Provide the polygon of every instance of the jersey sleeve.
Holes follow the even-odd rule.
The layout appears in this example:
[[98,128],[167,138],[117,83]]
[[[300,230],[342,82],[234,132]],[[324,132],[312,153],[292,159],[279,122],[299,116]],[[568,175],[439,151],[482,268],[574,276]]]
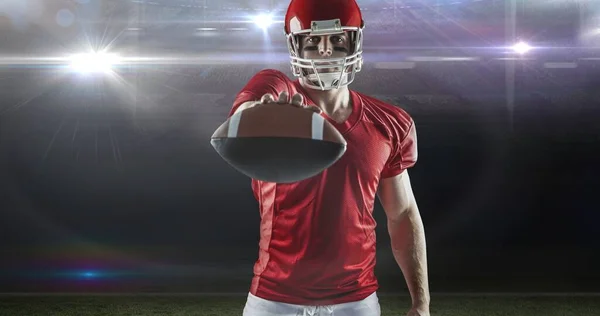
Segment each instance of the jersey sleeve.
[[265,69],[260,71],[255,75],[254,75],[237,95],[233,103],[233,106],[229,114],[229,116],[233,115],[239,106],[244,103],[250,101],[258,101],[264,94],[271,93],[276,98],[282,91],[290,92],[290,88],[288,84],[289,79],[280,71],[272,69]]
[[404,134],[402,138],[394,144],[392,152],[382,172],[382,178],[386,178],[393,177],[401,173],[405,170],[412,167],[416,164],[418,154],[417,153],[417,139],[414,121],[411,118],[409,128]]

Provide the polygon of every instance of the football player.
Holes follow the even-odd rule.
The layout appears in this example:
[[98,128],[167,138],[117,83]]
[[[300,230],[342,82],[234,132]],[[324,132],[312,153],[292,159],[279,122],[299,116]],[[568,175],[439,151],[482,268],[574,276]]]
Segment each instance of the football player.
[[266,69],[256,74],[236,96],[230,115],[254,106],[274,102],[287,106],[300,106],[320,113],[341,132],[347,142],[347,150],[340,160],[317,176],[296,183],[282,184],[252,180],[251,186],[259,205],[261,215],[259,252],[243,316],[294,316],[301,315],[380,316],[380,307],[377,296],[378,282],[374,272],[376,261],[376,241],[373,211],[376,195],[385,210],[393,254],[404,276],[412,298],[411,316],[429,316],[429,297],[425,233],[407,170],[415,164],[417,159],[416,129],[412,118],[402,109],[348,88],[362,67],[363,18],[355,0],[292,0],[285,16],[285,30],[294,81],[278,70]]

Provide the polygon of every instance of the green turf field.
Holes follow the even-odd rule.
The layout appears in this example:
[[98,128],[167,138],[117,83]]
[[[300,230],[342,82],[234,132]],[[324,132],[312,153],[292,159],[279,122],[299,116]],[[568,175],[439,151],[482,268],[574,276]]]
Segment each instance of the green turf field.
[[[52,315],[67,316],[107,315],[136,315],[143,316],[160,315],[187,316],[198,315],[227,316],[240,315],[245,301],[245,297],[225,297],[192,295],[172,296],[154,296],[150,295],[138,296],[83,296],[54,296],[0,296],[0,316],[48,316]],[[534,316],[600,316],[600,296],[590,297],[466,297],[432,296],[431,315],[448,316],[482,316],[511,315]],[[404,315],[409,305],[408,297],[385,296],[380,298],[383,316]]]

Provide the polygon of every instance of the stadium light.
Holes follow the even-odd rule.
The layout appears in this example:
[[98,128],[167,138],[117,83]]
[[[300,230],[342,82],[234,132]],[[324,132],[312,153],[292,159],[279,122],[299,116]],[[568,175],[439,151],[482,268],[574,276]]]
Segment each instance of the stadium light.
[[273,24],[272,16],[269,14],[259,14],[253,18],[254,23],[259,27],[262,29],[266,29],[272,24]]
[[84,74],[99,73],[106,73],[110,72],[115,65],[119,63],[120,59],[116,54],[109,54],[101,52],[97,52],[93,53],[81,54],[74,55],[70,57],[70,69],[76,72]]
[[517,53],[520,54],[524,54],[530,51],[532,48],[530,45],[524,42],[520,42],[516,44],[511,48]]

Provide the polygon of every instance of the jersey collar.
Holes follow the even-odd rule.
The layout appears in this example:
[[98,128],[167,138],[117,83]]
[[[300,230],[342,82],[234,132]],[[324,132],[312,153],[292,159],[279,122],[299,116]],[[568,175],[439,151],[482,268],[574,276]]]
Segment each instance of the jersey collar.
[[[362,100],[357,92],[349,90],[352,103],[352,112],[349,116],[344,122],[340,123],[337,122],[324,113],[321,114],[324,118],[334,126],[340,133],[344,134],[349,132],[360,120],[362,114],[363,108],[363,104]],[[304,95],[306,104],[315,106],[316,103],[309,97],[305,89],[301,85],[298,79],[294,81],[295,88]]]

